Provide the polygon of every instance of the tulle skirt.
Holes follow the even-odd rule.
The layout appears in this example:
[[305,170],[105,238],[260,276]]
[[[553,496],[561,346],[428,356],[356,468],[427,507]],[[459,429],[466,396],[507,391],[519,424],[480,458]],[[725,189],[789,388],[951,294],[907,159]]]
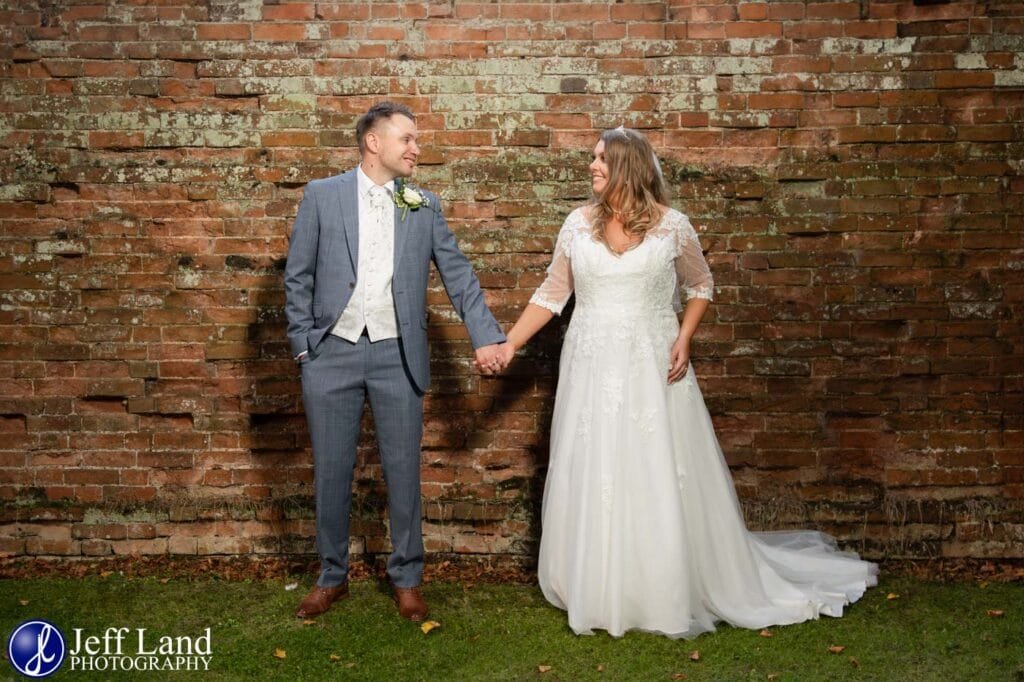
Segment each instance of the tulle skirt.
[[877,566],[839,549],[831,536],[815,531],[751,533],[746,528],[731,478],[691,365],[683,380],[666,385],[668,347],[678,327],[670,314],[660,330],[636,328],[599,338],[574,320],[564,343],[551,437],[551,453],[543,503],[538,583],[549,602],[567,611],[570,628],[579,635],[602,629],[616,637],[631,629],[689,638],[714,629],[717,621],[748,629],[795,623],[825,615],[841,617],[844,608],[877,582]]

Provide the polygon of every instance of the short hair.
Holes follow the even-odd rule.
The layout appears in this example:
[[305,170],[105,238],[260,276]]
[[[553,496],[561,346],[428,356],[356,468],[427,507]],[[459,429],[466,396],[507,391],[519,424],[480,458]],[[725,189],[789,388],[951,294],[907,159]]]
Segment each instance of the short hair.
[[360,154],[365,153],[365,136],[380,120],[389,119],[394,115],[400,114],[415,122],[415,117],[410,108],[403,104],[390,101],[382,101],[373,106],[359,118],[356,127],[356,139]]

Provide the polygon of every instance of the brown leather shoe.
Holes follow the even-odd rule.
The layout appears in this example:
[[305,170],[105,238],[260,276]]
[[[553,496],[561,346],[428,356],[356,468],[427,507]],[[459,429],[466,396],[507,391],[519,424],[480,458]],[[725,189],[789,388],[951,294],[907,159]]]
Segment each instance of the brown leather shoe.
[[315,617],[329,610],[333,602],[345,598],[349,595],[348,583],[346,582],[334,587],[326,587],[315,586],[302,601],[295,613],[296,617],[307,619]]
[[400,616],[410,621],[419,622],[425,620],[428,614],[428,608],[426,603],[420,592],[419,587],[403,588],[393,587],[394,600],[398,606]]

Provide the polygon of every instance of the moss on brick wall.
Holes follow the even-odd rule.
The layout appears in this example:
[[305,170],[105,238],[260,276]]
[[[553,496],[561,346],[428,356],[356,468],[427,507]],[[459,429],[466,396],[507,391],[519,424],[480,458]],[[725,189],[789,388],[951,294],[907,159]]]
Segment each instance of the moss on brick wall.
[[[1024,8],[1013,3],[807,2],[332,2],[82,3],[1,0],[0,10],[0,385],[0,552],[47,555],[292,553],[313,551],[311,466],[297,374],[284,339],[282,272],[290,226],[305,182],[353,167],[355,118],[378,98],[398,99],[416,110],[424,149],[416,181],[437,192],[500,320],[510,324],[541,280],[562,218],[588,197],[587,155],[601,129],[623,124],[646,130],[660,154],[676,205],[697,224],[717,282],[716,300],[695,344],[695,366],[752,527],[818,526],[872,556],[1024,556],[1024,305],[1024,142]],[[545,331],[502,379],[481,378],[472,371],[468,342],[435,277],[429,298],[434,388],[427,400],[423,462],[424,528],[431,553],[475,555],[529,564],[535,549],[560,335],[558,323]],[[385,551],[384,492],[368,415],[356,474],[354,549]]]

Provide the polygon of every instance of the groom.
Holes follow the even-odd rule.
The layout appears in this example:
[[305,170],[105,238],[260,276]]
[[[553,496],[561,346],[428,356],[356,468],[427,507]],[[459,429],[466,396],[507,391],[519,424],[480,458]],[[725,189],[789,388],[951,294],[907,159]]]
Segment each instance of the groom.
[[361,158],[357,169],[308,184],[294,222],[285,272],[287,332],[294,357],[301,367],[303,398],[312,443],[315,474],[317,548],[322,562],[317,584],[299,605],[295,615],[307,619],[327,611],[333,602],[348,595],[347,580],[351,486],[364,401],[369,398],[387,490],[392,551],[386,566],[401,617],[418,622],[427,617],[427,606],[419,590],[424,558],[421,528],[420,453],[423,396],[429,384],[426,291],[430,262],[434,261],[453,306],[464,321],[475,350],[475,364],[488,374],[503,368],[497,351],[505,336],[487,307],[478,281],[442,215],[437,196],[403,183],[413,173],[419,152],[415,116],[406,106],[386,101],[371,107],[357,122],[356,136]]

